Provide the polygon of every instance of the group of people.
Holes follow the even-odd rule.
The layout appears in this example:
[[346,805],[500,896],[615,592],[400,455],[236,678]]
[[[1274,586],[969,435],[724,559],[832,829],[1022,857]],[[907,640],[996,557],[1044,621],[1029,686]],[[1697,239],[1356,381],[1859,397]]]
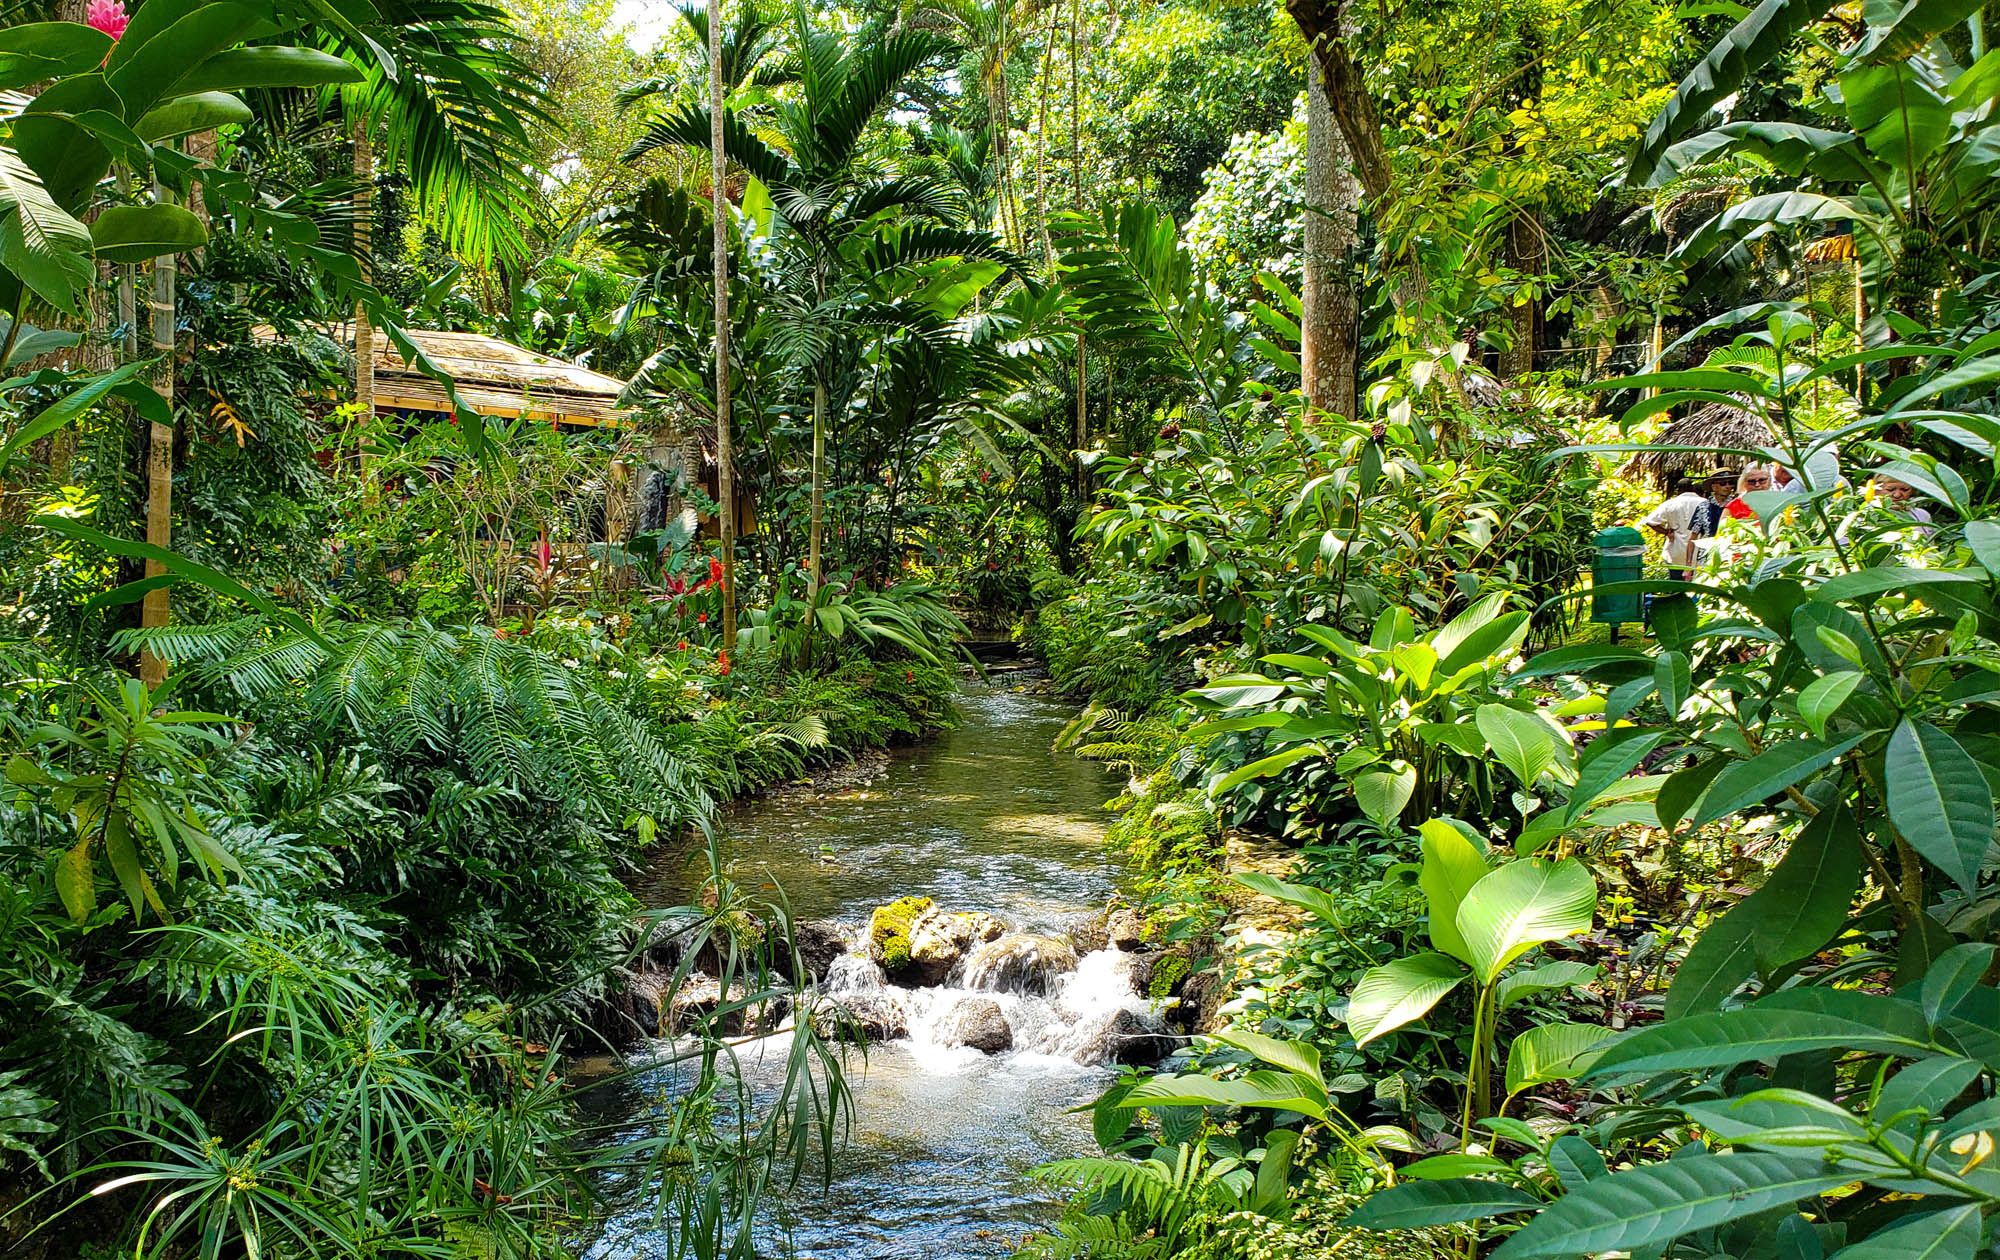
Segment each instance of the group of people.
[[[1772,490],[1785,494],[1801,494],[1807,488],[1794,471],[1781,464],[1750,463],[1740,469],[1716,468],[1704,480],[1684,480],[1675,493],[1640,521],[1644,529],[1662,538],[1661,556],[1671,579],[1690,581],[1703,565],[1726,519],[1749,520],[1759,515],[1744,498],[1747,494]],[[1927,510],[1913,502],[1914,488],[1902,480],[1878,472],[1871,480],[1878,501],[1921,528],[1928,527],[1931,517]]]

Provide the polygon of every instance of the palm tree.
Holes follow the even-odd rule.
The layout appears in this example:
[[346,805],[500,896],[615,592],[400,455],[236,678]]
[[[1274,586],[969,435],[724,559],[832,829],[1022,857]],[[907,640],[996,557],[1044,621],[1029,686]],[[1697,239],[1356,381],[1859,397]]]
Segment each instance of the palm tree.
[[[364,78],[337,91],[353,145],[353,248],[364,286],[374,281],[372,222],[378,139],[383,161],[409,178],[416,203],[457,254],[477,262],[522,260],[530,250],[521,226],[533,220],[540,200],[527,163],[531,150],[527,123],[547,115],[535,72],[509,50],[511,25],[504,10],[472,0],[388,0],[376,6],[380,21],[365,29],[329,27],[322,45],[361,69]],[[373,329],[363,300],[354,307],[355,399],[365,418],[374,414]]]
[[994,160],[998,175],[1000,223],[1009,245],[1019,248],[1023,242],[1016,209],[1018,202],[1013,190],[1011,139],[1012,105],[1008,74],[1009,62],[1022,43],[1034,18],[1054,5],[1055,0],[923,0],[909,18],[915,29],[940,31],[971,55],[975,63],[973,76],[985,98]]
[[[823,575],[826,447],[831,385],[852,383],[863,343],[898,331],[948,342],[953,334],[944,321],[898,292],[897,280],[920,263],[988,258],[1012,266],[1013,260],[986,231],[962,228],[963,198],[945,182],[929,176],[881,173],[866,159],[862,140],[868,125],[885,111],[911,76],[945,49],[943,41],[927,32],[903,32],[860,45],[814,29],[803,5],[794,17],[796,91],[775,108],[775,146],[756,135],[740,112],[725,109],[720,128],[728,157],[769,191],[774,221],[770,240],[775,351],[812,382],[812,447],[807,602],[816,602]],[[665,146],[710,147],[714,117],[706,105],[683,107],[650,127],[628,152],[628,160]]]
[[[725,190],[726,146],[723,125],[725,110],[725,65],[721,0],[708,0],[706,19],[710,98],[711,213],[713,222],[714,365],[718,472],[718,511],[720,522],[723,599],[723,642],[725,651],[735,645],[737,622],[735,558],[736,503],[734,481],[734,448],[731,410],[729,354],[730,312],[728,277],[728,210]],[[745,2],[743,12],[754,15],[754,6]],[[741,38],[736,50],[746,51]]]

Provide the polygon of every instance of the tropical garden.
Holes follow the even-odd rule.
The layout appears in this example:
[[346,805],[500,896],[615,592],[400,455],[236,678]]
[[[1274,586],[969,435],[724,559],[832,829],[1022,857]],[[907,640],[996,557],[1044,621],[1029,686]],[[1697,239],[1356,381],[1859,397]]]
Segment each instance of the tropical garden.
[[[0,31],[0,1254],[38,1257],[929,1255],[791,1245],[770,1205],[841,1176],[872,1061],[909,1026],[871,1026],[819,956],[827,928],[728,857],[734,805],[934,742],[988,686],[972,645],[1019,653],[1068,720],[1043,766],[1104,766],[1100,831],[1124,873],[1108,948],[1146,957],[1146,1052],[1088,1068],[1078,1150],[1033,1169],[1040,1219],[963,1255],[1968,1260],[2000,1254],[2000,248],[2000,12],[1967,0],[1382,4],[1068,0],[694,0],[686,8],[595,0],[26,0]],[[500,399],[443,334],[509,347],[546,375]],[[601,1243],[610,1197],[645,1200],[650,1252]],[[548,395],[556,372],[609,383],[590,419]],[[752,1081],[738,1064],[748,1042],[780,1066]],[[841,859],[801,831],[801,871]]]

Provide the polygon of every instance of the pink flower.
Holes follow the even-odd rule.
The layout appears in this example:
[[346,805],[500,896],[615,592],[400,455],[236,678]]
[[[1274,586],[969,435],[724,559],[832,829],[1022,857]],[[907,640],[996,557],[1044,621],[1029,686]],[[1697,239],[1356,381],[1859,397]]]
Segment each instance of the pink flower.
[[130,21],[123,0],[90,0],[86,11],[85,24],[105,34],[115,41],[122,37]]

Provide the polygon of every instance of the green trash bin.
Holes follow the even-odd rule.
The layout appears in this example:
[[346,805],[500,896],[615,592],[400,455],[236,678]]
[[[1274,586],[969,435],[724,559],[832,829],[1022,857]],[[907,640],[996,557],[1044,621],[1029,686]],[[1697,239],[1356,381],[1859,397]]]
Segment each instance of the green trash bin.
[[1613,526],[1594,535],[1595,552],[1592,568],[1593,587],[1590,617],[1592,621],[1611,624],[1615,628],[1620,624],[1640,622],[1643,618],[1641,596],[1637,591],[1601,593],[1601,588],[1611,584],[1635,582],[1642,578],[1646,545],[1645,537],[1637,530],[1628,526]]

